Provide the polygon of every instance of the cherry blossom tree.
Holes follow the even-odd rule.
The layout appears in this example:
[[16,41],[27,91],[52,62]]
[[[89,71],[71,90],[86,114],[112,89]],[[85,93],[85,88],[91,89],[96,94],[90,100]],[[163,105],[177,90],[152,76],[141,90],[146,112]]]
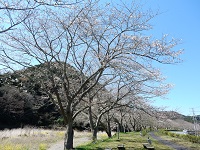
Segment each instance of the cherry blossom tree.
[[[156,63],[167,64],[171,64],[179,62],[179,56],[182,51],[174,49],[178,42],[174,39],[169,40],[168,36],[164,36],[159,39],[155,39],[151,36],[146,35],[146,31],[153,28],[149,23],[151,19],[158,15],[148,11],[143,12],[134,2],[129,6],[121,2],[120,4],[103,4],[98,1],[84,1],[76,5],[57,7],[52,7],[48,5],[43,5],[31,11],[31,16],[24,20],[16,30],[9,30],[9,32],[3,32],[0,38],[1,46],[0,50],[1,64],[15,72],[17,65],[26,68],[41,64],[45,64],[48,69],[38,69],[39,74],[42,75],[38,79],[46,93],[58,108],[63,117],[67,127],[65,144],[65,148],[69,149],[73,148],[73,122],[77,114],[89,107],[83,102],[87,100],[87,95],[100,84],[103,85],[110,82],[116,81],[120,79],[120,85],[122,87],[128,83],[132,83],[125,90],[131,89],[133,95],[137,93],[138,96],[150,97],[155,95],[160,96],[165,93],[159,87],[163,80],[160,72],[155,65]],[[43,79],[49,79],[49,84],[45,83]],[[77,73],[78,74],[70,74],[70,70]],[[105,88],[110,89],[109,83]],[[118,84],[114,84],[112,86],[117,86]],[[146,88],[143,91],[141,87]],[[112,88],[117,90],[120,88]]]
[[15,29],[15,27],[22,23],[24,21],[32,14],[32,10],[37,9],[38,7],[46,5],[46,6],[59,7],[65,7],[74,5],[81,2],[81,0],[79,1],[75,0],[69,1],[47,0],[1,0],[0,3],[0,15],[1,13],[0,22],[0,33]]

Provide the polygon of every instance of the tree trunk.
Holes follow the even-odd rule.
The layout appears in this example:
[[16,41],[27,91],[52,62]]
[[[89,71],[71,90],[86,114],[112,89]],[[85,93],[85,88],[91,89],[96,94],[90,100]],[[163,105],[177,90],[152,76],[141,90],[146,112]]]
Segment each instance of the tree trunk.
[[95,141],[97,140],[98,127],[94,127],[94,129],[92,131],[92,140]]
[[92,134],[92,140],[95,141],[97,140],[97,135],[98,129],[99,119],[97,119],[95,126],[94,123],[92,114],[92,110],[91,105],[92,99],[93,98],[89,97],[89,106],[88,110],[89,116],[89,121]]
[[94,128],[94,124],[92,114],[91,106],[89,106],[88,111],[89,114],[89,118],[90,128],[93,133]]
[[133,131],[136,131],[136,128],[135,119],[133,118],[134,121],[132,123],[131,117],[130,115],[129,120],[129,122],[131,126]]
[[107,124],[109,124],[107,128],[107,132],[106,132],[109,138],[113,137],[112,136],[111,131],[110,123]]
[[110,124],[110,120],[109,111],[107,114],[107,128],[106,132],[109,138],[111,138],[112,137]]
[[123,132],[124,131],[123,122],[123,115],[121,114],[120,120],[120,124],[119,128],[120,132]]
[[119,123],[119,132],[123,132],[124,130],[123,124],[121,123]]
[[66,131],[64,144],[65,148],[64,150],[74,149],[73,148],[73,139],[74,135],[73,126],[73,122],[72,117],[68,116],[68,120],[67,129]]
[[103,114],[100,114],[97,118],[93,132],[93,139],[92,137],[93,141],[95,141],[97,140],[97,134],[100,121]]

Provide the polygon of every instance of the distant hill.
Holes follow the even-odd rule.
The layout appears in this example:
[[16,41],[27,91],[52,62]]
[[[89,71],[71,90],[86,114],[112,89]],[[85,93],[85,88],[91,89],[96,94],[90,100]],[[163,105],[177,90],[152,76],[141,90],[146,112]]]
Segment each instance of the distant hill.
[[[0,75],[0,129],[2,128],[15,127],[19,127],[25,125],[44,126],[48,127],[59,124],[62,124],[62,118],[54,105],[46,94],[42,86],[40,78],[42,78],[43,84],[49,84],[48,86],[50,86],[49,82],[41,72],[48,72],[46,64],[38,65],[11,73],[7,73]],[[75,70],[71,65],[67,65],[67,73],[70,78],[70,82],[74,82],[74,83],[78,82],[78,77],[80,76],[79,72]],[[59,80],[60,75],[60,66],[56,63],[51,64],[51,70],[54,74],[56,79]],[[80,124],[79,122],[74,124]]]
[[[188,122],[193,123],[194,121],[194,117],[192,116],[186,116],[174,111],[168,111],[169,117],[170,118],[173,120],[176,119],[181,119]],[[200,115],[196,115],[195,118],[197,121],[200,120]]]
[[160,113],[167,115],[165,116],[172,120],[179,119],[185,120],[185,121],[189,122],[193,122],[193,116],[186,116],[179,113],[175,111],[163,111]]
[[167,124],[168,122],[169,126],[179,129],[188,129],[193,130],[194,128],[193,121],[194,123],[193,118],[193,116],[186,116],[174,111],[162,111],[164,112],[161,112],[165,114],[167,119],[166,124]]
[[[42,64],[38,65],[11,73],[7,73],[0,75],[0,129],[7,128],[20,127],[26,125],[40,126],[47,127],[51,127],[55,126],[62,125],[63,121],[62,118],[54,105],[46,94],[42,86],[40,78],[44,84],[48,84],[49,87],[50,85],[48,80],[40,71],[47,72],[52,71],[59,84],[59,82],[61,75],[62,64],[61,66],[56,63],[53,63],[50,69],[52,70],[47,70],[47,64]],[[190,116],[185,116],[181,114],[174,111],[163,111],[159,112],[165,119],[167,121],[162,123],[168,123],[169,127],[172,126],[184,128],[189,128],[193,127],[193,118]],[[67,74],[70,78],[70,82],[75,83],[73,87],[78,86],[79,78],[82,74],[73,67],[67,64]],[[74,124],[74,126],[80,129],[84,129],[89,127],[88,120],[87,116],[82,116],[81,118],[77,118]]]

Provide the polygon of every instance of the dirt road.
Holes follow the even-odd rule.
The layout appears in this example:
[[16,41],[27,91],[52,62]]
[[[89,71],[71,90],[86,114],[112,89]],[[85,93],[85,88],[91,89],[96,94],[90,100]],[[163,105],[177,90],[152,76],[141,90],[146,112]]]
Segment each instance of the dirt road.
[[[74,139],[74,147],[76,147],[80,145],[88,142],[92,140],[89,139],[89,137],[77,137],[75,138]],[[62,141],[64,140],[60,141],[52,145],[48,150],[64,150],[64,141]]]

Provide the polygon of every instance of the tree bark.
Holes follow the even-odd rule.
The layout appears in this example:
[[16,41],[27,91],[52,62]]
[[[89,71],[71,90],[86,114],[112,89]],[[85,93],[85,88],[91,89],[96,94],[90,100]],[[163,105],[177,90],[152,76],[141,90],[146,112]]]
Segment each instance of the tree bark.
[[111,130],[111,129],[109,125],[106,131],[107,134],[110,139],[112,137]]
[[124,131],[122,119],[121,120],[119,124],[119,131],[122,132]]
[[89,109],[88,107],[89,120],[91,130],[93,133],[94,128],[94,124],[93,119],[91,105],[91,101],[90,99]]
[[64,150],[74,149],[73,148],[73,136],[74,138],[73,124],[72,115],[68,116],[68,123],[66,127],[67,127],[67,130],[66,131],[64,144],[65,148]]
[[92,133],[92,140],[95,141],[97,140],[98,127],[97,126],[93,128],[95,129],[92,130],[93,135]]
[[109,115],[109,111],[107,114],[107,128],[106,132],[109,138],[113,137],[112,136],[111,131],[110,120],[111,120]]
[[94,128],[93,133],[93,139],[92,137],[93,141],[96,141],[97,140],[97,136],[99,124],[102,116],[103,114],[102,112],[97,118]]

